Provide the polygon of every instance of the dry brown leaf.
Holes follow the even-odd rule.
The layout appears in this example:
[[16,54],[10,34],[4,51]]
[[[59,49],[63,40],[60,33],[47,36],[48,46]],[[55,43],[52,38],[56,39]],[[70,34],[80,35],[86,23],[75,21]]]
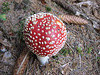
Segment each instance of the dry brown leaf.
[[20,54],[20,56],[17,61],[14,69],[14,74],[12,75],[23,75],[23,74],[28,62],[29,62],[29,52],[25,50]]
[[75,24],[82,25],[88,24],[88,21],[79,17],[70,15],[58,15],[59,18],[62,18],[60,19],[67,23],[71,23]]
[[45,0],[41,0],[42,5],[43,4],[46,4]]

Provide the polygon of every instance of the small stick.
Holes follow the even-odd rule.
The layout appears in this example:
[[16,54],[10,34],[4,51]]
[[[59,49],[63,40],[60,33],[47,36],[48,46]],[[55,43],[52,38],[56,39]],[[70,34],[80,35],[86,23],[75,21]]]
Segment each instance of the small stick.
[[16,64],[15,65],[14,71],[13,75],[22,75],[23,74],[28,62],[29,62],[29,51],[24,50],[20,55],[20,57],[18,59]]

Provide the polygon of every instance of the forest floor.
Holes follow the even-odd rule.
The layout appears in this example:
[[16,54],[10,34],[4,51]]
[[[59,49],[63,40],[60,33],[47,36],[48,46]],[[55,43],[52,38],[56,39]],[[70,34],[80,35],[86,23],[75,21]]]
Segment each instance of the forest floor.
[[65,45],[61,51],[55,56],[51,57],[48,64],[45,65],[47,66],[41,67],[39,62],[34,54],[31,51],[30,53],[28,62],[25,68],[24,67],[23,75],[100,75],[100,1],[98,0],[0,0],[0,14],[4,14],[6,17],[6,19],[0,20],[0,75],[13,75],[13,71],[16,64],[17,60],[22,52],[29,49],[27,49],[23,39],[23,28],[25,23],[25,19],[30,15],[40,12],[48,12],[53,14],[57,16],[63,14],[67,14],[79,16],[87,20],[88,20],[89,23],[86,25],[81,25],[69,24],[65,23],[67,31],[67,40]]

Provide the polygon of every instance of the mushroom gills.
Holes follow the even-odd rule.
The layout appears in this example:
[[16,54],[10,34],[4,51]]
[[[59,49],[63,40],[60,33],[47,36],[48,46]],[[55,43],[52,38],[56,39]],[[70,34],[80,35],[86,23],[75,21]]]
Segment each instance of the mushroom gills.
[[37,55],[37,57],[41,64],[41,66],[46,65],[44,64],[48,63],[48,61],[49,57],[47,56],[42,57]]

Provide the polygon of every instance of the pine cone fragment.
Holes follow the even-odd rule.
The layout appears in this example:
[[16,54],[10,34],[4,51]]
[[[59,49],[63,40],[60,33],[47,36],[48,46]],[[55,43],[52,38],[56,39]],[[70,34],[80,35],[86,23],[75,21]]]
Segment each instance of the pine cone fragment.
[[67,23],[71,23],[75,24],[82,25],[88,24],[88,21],[79,17],[70,15],[58,15],[59,18],[63,20],[62,21],[66,22]]

